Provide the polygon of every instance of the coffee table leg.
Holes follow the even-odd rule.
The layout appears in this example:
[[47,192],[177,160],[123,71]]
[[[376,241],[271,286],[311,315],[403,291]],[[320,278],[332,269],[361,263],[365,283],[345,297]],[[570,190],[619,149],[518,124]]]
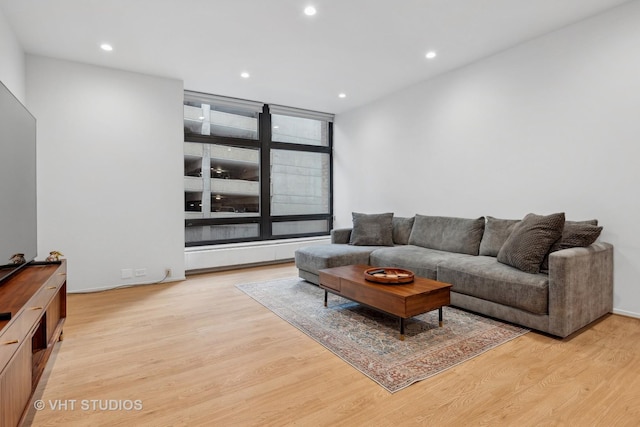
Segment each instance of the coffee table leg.
[[400,340],[404,341],[405,325],[405,319],[401,317],[400,318]]
[[329,291],[325,290],[324,295],[324,307],[327,307],[328,296],[328,292]]
[[443,325],[443,310],[441,306],[439,309],[439,326],[442,327]]

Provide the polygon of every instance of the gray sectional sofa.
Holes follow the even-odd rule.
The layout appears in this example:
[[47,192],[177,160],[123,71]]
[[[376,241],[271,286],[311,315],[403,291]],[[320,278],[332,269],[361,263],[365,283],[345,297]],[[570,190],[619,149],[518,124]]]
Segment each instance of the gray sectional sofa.
[[611,244],[595,241],[602,230],[595,220],[579,222],[565,221],[563,213],[544,217],[531,214],[520,220],[504,220],[491,217],[473,219],[416,215],[412,218],[399,218],[389,214],[367,216],[354,213],[354,227],[332,230],[330,244],[306,247],[295,251],[295,261],[301,278],[318,285],[318,270],[349,264],[366,264],[374,266],[407,268],[417,275],[452,284],[451,305],[521,325],[560,337],[565,337],[611,311],[613,302],[613,248]]

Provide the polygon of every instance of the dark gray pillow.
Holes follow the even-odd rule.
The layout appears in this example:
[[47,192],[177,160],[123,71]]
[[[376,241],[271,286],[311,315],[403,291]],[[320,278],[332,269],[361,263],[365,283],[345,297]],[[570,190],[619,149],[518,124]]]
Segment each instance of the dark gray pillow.
[[496,257],[499,251],[513,230],[516,224],[520,222],[520,220],[500,219],[489,216],[487,216],[484,232],[480,245],[479,251],[479,255],[491,256]]
[[497,261],[514,267],[529,273],[539,273],[541,264],[545,256],[553,244],[561,237],[565,221],[565,213],[558,213],[546,216],[541,216],[530,213],[524,217],[522,221],[516,225],[497,255]]
[[553,252],[564,249],[576,247],[585,247],[590,245],[596,241],[604,227],[597,226],[597,220],[589,220],[587,221],[566,221],[563,230],[561,237],[558,241],[553,244],[543,261],[541,267],[541,271],[545,272],[548,271],[549,265],[548,255]]
[[425,216],[419,214],[415,216],[414,225],[411,232],[408,243],[414,245],[444,251],[474,255],[478,255],[478,251],[484,228],[485,222],[484,217],[473,219],[451,217]]
[[392,223],[393,213],[373,214],[365,214],[352,212],[353,223],[353,227],[350,238],[349,244],[361,246],[393,246]]
[[392,220],[392,224],[393,228],[392,232],[393,236],[393,243],[396,244],[407,245],[414,222],[414,217],[407,218],[394,216]]

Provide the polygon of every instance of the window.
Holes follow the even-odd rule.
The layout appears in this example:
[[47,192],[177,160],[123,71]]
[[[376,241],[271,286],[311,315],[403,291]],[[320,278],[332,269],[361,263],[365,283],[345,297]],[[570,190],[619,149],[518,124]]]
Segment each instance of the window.
[[216,100],[200,96],[192,95],[188,100],[185,96],[184,109],[184,125],[185,133],[241,138],[254,140],[258,140],[258,115],[260,111],[248,104],[245,108],[238,106],[234,106],[232,103],[220,101],[220,104],[216,105]]
[[186,91],[184,105],[184,200],[186,247],[233,242],[263,240],[328,234],[332,226],[332,115]]
[[325,121],[274,114],[272,117],[272,137],[273,141],[282,142],[287,142],[299,144],[324,146],[328,146],[328,127],[329,122]]
[[329,197],[329,169],[330,156],[325,153],[320,153],[279,149],[272,149],[271,154],[271,215],[330,214]]

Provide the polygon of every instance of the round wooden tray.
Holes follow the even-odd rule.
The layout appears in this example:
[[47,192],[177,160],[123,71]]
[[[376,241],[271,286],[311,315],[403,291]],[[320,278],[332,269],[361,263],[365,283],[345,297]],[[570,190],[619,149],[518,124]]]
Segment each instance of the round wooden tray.
[[383,284],[400,284],[409,283],[414,281],[414,273],[408,270],[392,267],[375,267],[364,270],[364,276],[365,280]]

